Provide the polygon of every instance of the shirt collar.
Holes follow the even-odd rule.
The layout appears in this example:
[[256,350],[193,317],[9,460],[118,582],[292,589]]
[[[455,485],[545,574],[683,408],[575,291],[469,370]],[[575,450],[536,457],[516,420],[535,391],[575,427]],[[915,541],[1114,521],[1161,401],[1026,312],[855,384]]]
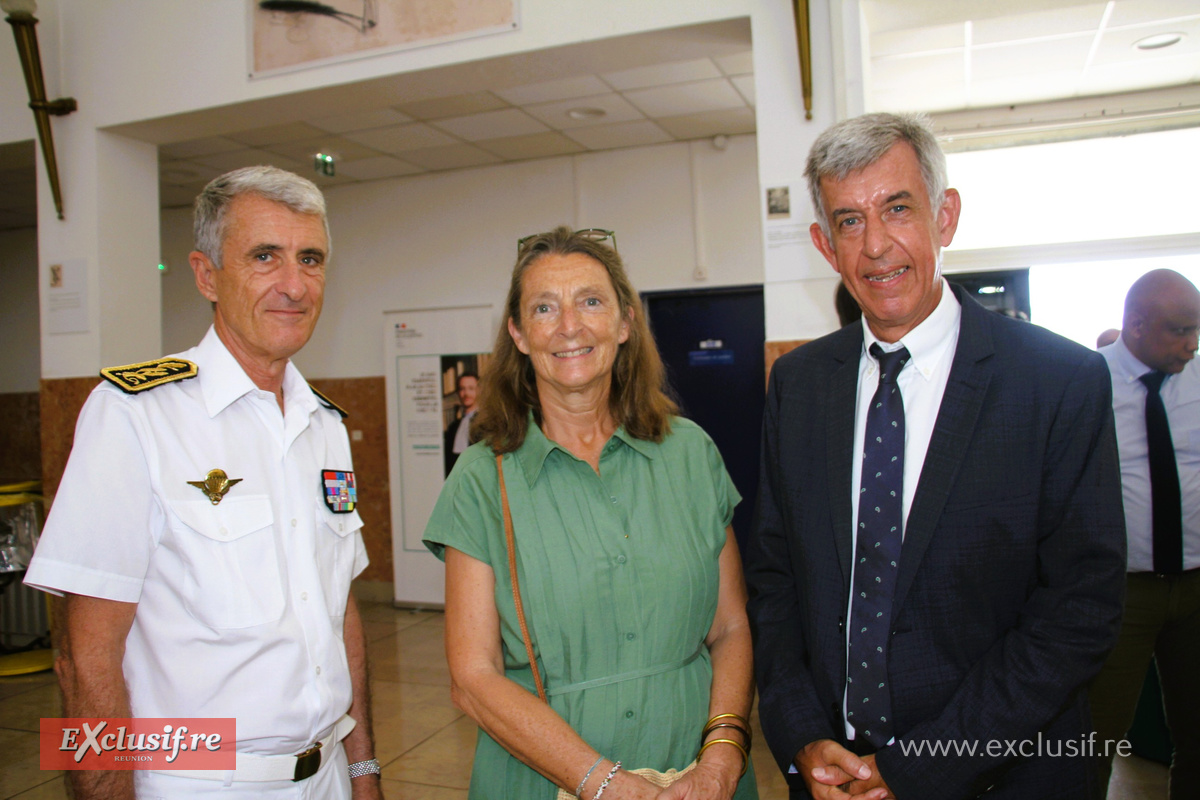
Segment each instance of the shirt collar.
[[1116,374],[1119,380],[1127,385],[1139,380],[1141,376],[1154,370],[1139,360],[1128,348],[1120,336],[1114,343],[1106,348],[1111,354],[1110,367]]
[[[532,411],[528,417],[528,425],[524,444],[514,455],[520,464],[530,486],[535,484],[547,458],[552,450],[559,450],[572,459],[580,460],[565,448],[547,438],[536,423]],[[622,444],[627,446],[644,457],[653,459],[655,443],[634,438],[621,426],[616,429],[609,442],[605,446],[605,450]]]
[[[258,389],[222,342],[214,327],[210,326],[209,330],[199,345],[187,354],[199,367],[198,375],[206,409],[211,419],[245,395]],[[316,396],[290,360],[285,369],[283,387],[286,407],[298,402],[300,410],[310,413],[317,408]]]
[[938,304],[929,316],[894,344],[884,343],[875,336],[864,317],[861,323],[864,331],[863,356],[873,362],[877,360],[869,353],[870,345],[877,343],[887,352],[902,346],[908,349],[913,367],[927,380],[932,380],[936,368],[952,344],[956,342],[961,322],[962,309],[945,278],[941,278],[942,294]]

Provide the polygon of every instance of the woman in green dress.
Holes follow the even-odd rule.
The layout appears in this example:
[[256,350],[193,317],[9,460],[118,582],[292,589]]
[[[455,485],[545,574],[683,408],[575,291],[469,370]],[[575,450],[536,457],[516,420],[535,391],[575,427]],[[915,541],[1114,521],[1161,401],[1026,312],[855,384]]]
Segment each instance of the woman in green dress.
[[[472,446],[458,459],[426,528],[425,543],[446,562],[446,644],[454,701],[481,727],[469,792],[472,799],[553,800],[560,788],[585,800],[660,798],[664,800],[751,800],[758,796],[749,762],[752,652],[739,554],[729,523],[739,497],[711,440],[698,426],[675,415],[677,408],[663,391],[663,370],[639,300],[605,231],[562,228],[522,240],[491,363],[483,376]],[[501,480],[511,509],[520,598],[547,700],[539,699],[514,598],[506,545]],[[666,789],[634,770],[680,771],[697,764]]]

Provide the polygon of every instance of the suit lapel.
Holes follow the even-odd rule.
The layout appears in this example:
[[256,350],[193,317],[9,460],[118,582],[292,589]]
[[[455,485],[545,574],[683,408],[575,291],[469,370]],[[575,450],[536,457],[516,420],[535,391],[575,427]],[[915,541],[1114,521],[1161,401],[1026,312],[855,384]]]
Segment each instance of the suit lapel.
[[954,286],[954,292],[962,308],[959,337],[951,369],[906,525],[900,568],[893,605],[893,613],[901,608],[932,537],[973,435],[992,375],[991,357],[994,351],[987,315],[992,314]]
[[853,555],[852,532],[851,479],[858,377],[863,338],[861,326],[855,326],[858,335],[844,337],[846,341],[832,356],[837,363],[829,384],[827,394],[827,481],[830,513],[838,561],[842,571],[843,583],[848,593]]

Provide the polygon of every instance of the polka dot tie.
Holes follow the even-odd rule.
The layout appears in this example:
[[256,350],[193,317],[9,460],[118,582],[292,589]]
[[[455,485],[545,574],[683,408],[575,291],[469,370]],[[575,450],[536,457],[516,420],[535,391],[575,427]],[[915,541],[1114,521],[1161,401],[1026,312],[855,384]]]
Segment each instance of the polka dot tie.
[[902,544],[902,499],[905,433],[903,400],[896,379],[910,357],[905,348],[885,353],[877,343],[869,349],[880,365],[879,384],[867,411],[859,504],[847,680],[847,717],[858,737],[880,749],[892,738],[891,698],[887,672],[887,651],[893,598]]

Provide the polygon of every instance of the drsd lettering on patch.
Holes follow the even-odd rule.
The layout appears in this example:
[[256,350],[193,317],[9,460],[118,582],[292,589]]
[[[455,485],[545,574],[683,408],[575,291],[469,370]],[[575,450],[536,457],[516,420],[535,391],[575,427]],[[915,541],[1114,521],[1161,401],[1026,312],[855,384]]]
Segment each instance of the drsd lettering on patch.
[[356,508],[357,496],[354,473],[349,471],[323,470],[322,475],[324,501],[329,509],[335,513],[350,513]]
[[101,376],[127,393],[134,394],[168,383],[195,377],[198,373],[198,368],[194,363],[178,358],[164,358],[153,361],[105,368],[100,371]]

